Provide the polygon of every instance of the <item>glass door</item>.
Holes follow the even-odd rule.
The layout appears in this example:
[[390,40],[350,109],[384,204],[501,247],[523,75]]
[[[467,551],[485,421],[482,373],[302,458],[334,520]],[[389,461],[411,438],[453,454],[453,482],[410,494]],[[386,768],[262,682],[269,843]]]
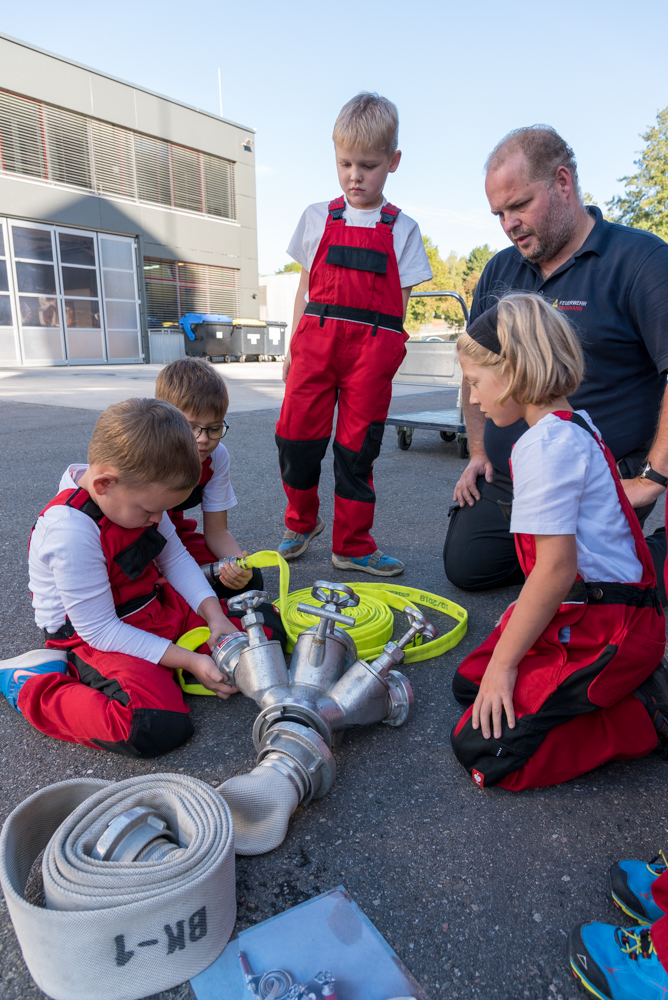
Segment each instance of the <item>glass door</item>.
[[140,338],[140,317],[136,265],[135,240],[131,237],[120,237],[98,234],[103,280],[104,306],[109,362],[140,362],[142,358]]
[[0,220],[0,365],[21,365],[21,359],[19,342],[15,319],[15,311],[12,292],[13,278],[12,272],[8,259],[7,233],[4,220]]
[[72,363],[99,363],[107,361],[101,317],[100,287],[95,234],[89,232],[57,228],[56,232],[62,292],[62,308],[65,321],[65,332],[68,360]]
[[24,365],[49,365],[66,363],[66,354],[58,296],[59,291],[53,228],[38,224],[10,224],[13,256],[15,285],[17,291],[21,345]]

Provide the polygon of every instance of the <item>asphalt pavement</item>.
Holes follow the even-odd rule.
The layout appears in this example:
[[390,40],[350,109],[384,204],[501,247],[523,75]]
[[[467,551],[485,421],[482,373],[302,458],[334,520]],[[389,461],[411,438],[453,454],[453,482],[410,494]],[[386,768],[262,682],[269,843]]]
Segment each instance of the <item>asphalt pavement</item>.
[[[410,451],[398,450],[394,428],[388,428],[375,474],[378,496],[375,536],[380,547],[406,561],[405,583],[442,594],[469,609],[469,632],[459,646],[436,660],[404,667],[415,690],[416,714],[402,729],[379,726],[348,734],[336,755],[339,778],[328,796],[295,813],[284,845],[266,856],[237,859],[238,931],[342,883],[380,930],[432,999],[478,997],[487,1000],[569,1000],[581,995],[567,967],[565,947],[569,927],[583,918],[617,922],[618,915],[605,894],[606,868],[618,858],[651,858],[666,841],[668,763],[655,753],[642,760],[612,763],[567,785],[517,794],[475,787],[452,755],[448,734],[460,714],[449,687],[458,662],[486,636],[504,607],[517,596],[517,587],[473,595],[458,591],[444,578],[442,552],[452,488],[465,464],[435,432],[416,431]],[[89,409],[0,400],[2,549],[0,624],[3,658],[43,644],[33,621],[27,584],[26,544],[34,517],[55,492],[61,472],[68,463],[85,461],[88,441],[97,413]],[[36,732],[0,698],[0,739],[3,751],[1,818],[37,788],[68,777],[88,775],[115,780],[153,772],[184,771],[215,785],[254,766],[251,732],[256,706],[239,696],[225,703],[213,698],[189,698],[196,734],[183,748],[155,761],[137,761],[53,740]],[[226,444],[231,454],[233,482],[240,505],[230,512],[231,531],[250,551],[275,547],[281,536],[284,504],[273,437],[276,409],[232,414]],[[43,995],[28,976],[3,902],[0,914],[0,997],[4,1000],[32,1000]],[[293,587],[306,587],[319,578],[336,578],[329,556],[330,533],[327,529],[292,570]],[[394,413],[452,406],[451,393],[396,398]],[[322,514],[331,527],[333,481],[330,450],[322,468]],[[189,985],[160,994],[160,1000],[183,1000],[193,997]],[[267,590],[277,594],[277,574],[266,570]]]

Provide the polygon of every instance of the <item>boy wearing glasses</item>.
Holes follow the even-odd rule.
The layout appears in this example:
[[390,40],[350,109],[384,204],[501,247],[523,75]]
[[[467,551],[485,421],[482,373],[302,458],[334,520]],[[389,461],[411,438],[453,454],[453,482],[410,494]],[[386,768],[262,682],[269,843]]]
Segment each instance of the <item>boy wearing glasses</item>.
[[[187,499],[169,512],[180,540],[200,566],[228,557],[249,555],[241,548],[228,528],[227,511],[238,504],[230,480],[230,456],[222,441],[228,428],[225,417],[230,402],[225,381],[205,359],[189,357],[177,360],[164,367],[156,379],[155,398],[171,403],[183,412],[195,436],[202,469],[200,481]],[[214,588],[218,597],[226,598],[248,589],[264,589],[260,570],[243,569],[233,564],[225,563],[221,569],[219,581]],[[199,532],[195,518],[185,518],[184,513],[200,506],[203,514],[203,534]]]

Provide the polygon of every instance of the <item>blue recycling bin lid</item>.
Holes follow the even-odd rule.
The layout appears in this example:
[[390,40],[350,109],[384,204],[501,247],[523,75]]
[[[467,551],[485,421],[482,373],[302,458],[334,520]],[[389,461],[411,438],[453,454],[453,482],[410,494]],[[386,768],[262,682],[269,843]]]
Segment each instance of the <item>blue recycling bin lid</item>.
[[219,323],[232,324],[233,320],[230,316],[219,314],[198,314],[190,313],[185,315],[179,320],[179,325],[183,330],[187,337],[192,341],[196,339],[195,335],[191,328],[192,326],[207,322],[214,323]]

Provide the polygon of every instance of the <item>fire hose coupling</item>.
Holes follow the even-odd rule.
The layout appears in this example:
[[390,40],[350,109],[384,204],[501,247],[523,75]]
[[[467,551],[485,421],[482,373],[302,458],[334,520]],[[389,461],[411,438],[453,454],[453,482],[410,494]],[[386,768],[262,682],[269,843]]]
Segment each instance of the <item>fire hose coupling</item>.
[[161,861],[169,856],[180,857],[184,849],[179,846],[177,838],[168,827],[168,823],[160,813],[148,807],[136,806],[119,814],[110,821],[106,829],[93,848],[90,857],[96,860],[118,862]]
[[320,798],[327,794],[336,779],[336,763],[326,743],[316,731],[306,726],[287,721],[279,723],[267,731],[262,738],[258,755],[258,765],[272,768],[287,776],[299,794],[299,803],[305,805],[315,798]]
[[245,557],[232,557],[224,558],[215,562],[203,565],[200,567],[207,581],[212,587],[219,582],[220,573],[223,565],[228,564],[236,565],[241,568],[247,568],[246,564]]

